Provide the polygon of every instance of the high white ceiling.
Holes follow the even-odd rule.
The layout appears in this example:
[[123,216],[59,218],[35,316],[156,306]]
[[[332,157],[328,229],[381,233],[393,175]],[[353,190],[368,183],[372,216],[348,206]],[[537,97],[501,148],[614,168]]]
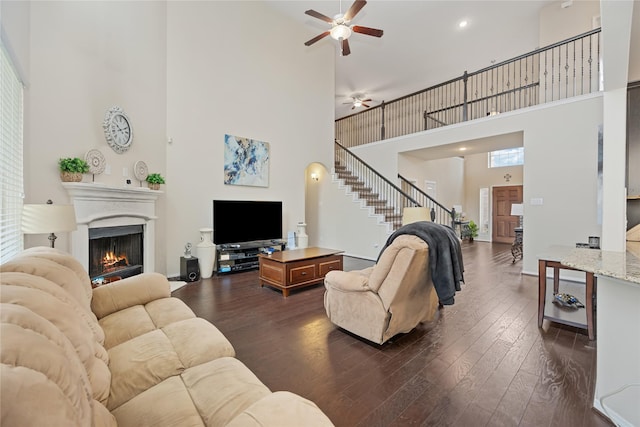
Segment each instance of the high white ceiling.
[[[539,11],[545,6],[555,2],[560,9],[560,0],[512,0],[508,1],[462,0],[435,1],[427,0],[370,0],[350,23],[385,30],[382,39],[355,33],[349,39],[351,55],[340,57],[338,43],[329,36],[306,48],[312,51],[322,44],[333,44],[336,48],[336,118],[359,112],[363,107],[352,110],[350,105],[343,105],[357,94],[374,100],[369,105],[378,105],[382,100],[389,101],[462,75],[465,70],[471,72],[491,65],[493,61],[499,62],[536,49],[539,41]],[[325,0],[295,1],[265,0],[269,4],[308,28],[308,39],[300,40],[301,44],[330,28],[329,24],[305,14],[305,10],[312,9],[330,17],[347,10],[354,1]],[[458,25],[462,19],[469,22],[462,30]]]

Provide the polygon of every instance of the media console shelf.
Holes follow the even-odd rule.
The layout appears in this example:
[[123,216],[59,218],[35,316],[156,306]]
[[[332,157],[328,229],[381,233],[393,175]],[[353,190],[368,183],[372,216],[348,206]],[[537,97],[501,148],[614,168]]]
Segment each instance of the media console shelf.
[[285,249],[285,242],[280,240],[268,240],[266,241],[260,241],[244,242],[216,245],[216,270],[217,274],[224,274],[233,272],[259,268],[259,254],[267,254]]

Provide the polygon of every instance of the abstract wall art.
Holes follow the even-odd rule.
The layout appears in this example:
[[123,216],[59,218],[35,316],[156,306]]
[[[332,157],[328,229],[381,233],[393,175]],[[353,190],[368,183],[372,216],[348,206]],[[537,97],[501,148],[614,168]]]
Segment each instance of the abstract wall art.
[[268,187],[269,183],[269,164],[270,160],[269,143],[241,137],[225,134],[224,157],[224,184],[249,186]]

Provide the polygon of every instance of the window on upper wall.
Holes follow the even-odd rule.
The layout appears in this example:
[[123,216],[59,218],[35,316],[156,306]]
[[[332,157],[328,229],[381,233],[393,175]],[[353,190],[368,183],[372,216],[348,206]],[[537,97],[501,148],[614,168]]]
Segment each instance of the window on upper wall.
[[516,148],[512,148],[501,150],[489,152],[488,161],[488,167],[491,168],[524,165],[524,147],[518,147]]
[[23,85],[13,66],[4,44],[0,42],[0,96],[0,182],[1,186],[0,203],[0,263],[4,263],[22,250],[23,246],[23,236],[21,230],[21,214],[23,203],[23,142],[22,138],[23,124]]

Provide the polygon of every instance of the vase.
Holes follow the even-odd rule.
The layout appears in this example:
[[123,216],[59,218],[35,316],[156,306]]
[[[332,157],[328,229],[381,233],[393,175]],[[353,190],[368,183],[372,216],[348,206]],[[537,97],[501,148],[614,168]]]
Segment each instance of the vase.
[[62,171],[60,174],[62,182],[81,182],[83,177],[82,178],[82,173],[77,173],[65,171]]
[[209,228],[200,228],[201,237],[201,241],[196,245],[197,249],[198,260],[201,277],[204,279],[210,278],[213,273],[215,254],[215,246],[212,240],[213,229]]
[[160,184],[158,183],[148,183],[148,188],[152,190],[159,190],[160,186]]
[[297,244],[297,248],[301,248],[300,249],[309,247],[308,246],[308,236],[306,233],[306,223],[300,221],[297,225],[297,232],[296,236]]

